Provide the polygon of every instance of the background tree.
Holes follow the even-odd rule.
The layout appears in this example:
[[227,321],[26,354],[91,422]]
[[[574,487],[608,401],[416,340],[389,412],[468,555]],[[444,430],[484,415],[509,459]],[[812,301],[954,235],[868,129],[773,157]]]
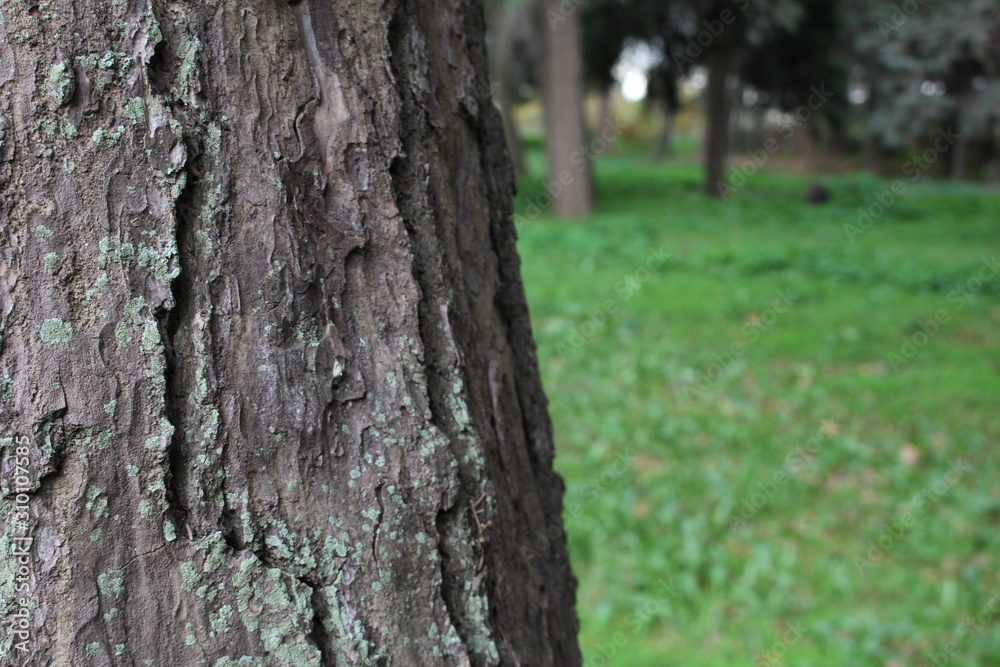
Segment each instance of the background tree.
[[520,89],[522,85],[533,83],[533,73],[538,55],[532,45],[532,36],[530,0],[495,0],[487,3],[488,38],[494,97],[503,115],[504,129],[515,170],[519,174],[526,172],[520,136],[514,118],[515,105],[521,101]]
[[736,0],[679,0],[669,3],[658,3],[651,0],[642,0],[634,4],[638,18],[639,36],[662,51],[661,67],[668,69],[670,75],[661,72],[653,77],[658,95],[669,98],[676,89],[676,81],[688,75],[694,66],[704,67],[707,74],[707,84],[704,95],[705,134],[703,148],[705,171],[704,191],[711,197],[722,196],[725,182],[725,160],[730,148],[731,113],[736,81],[730,79],[737,74],[750,49],[780,29],[793,30],[799,19],[801,8],[795,0],[776,0],[753,4]]
[[610,118],[610,102],[611,92],[616,83],[614,69],[618,62],[628,39],[636,35],[636,21],[637,9],[642,3],[617,0],[594,0],[582,6],[583,57],[584,75],[586,84],[600,95],[602,102],[602,109],[600,127],[605,127]]
[[[129,4],[91,3],[85,13],[68,0],[53,0],[43,12],[27,4],[5,6],[0,31],[0,220],[0,354],[4,544],[2,603],[7,621],[23,607],[32,615],[25,652],[5,622],[3,664],[126,665],[578,664],[574,590],[560,524],[562,484],[552,469],[553,447],[516,257],[511,205],[513,178],[487,84],[482,7],[476,0],[403,0],[385,3],[152,1]],[[18,591],[16,548],[28,538],[26,591]]]
[[988,0],[959,3],[942,0],[931,1],[914,6],[885,2],[867,6],[862,13],[848,11],[855,6],[849,0],[843,16],[851,23],[851,53],[861,69],[861,82],[867,97],[863,121],[870,152],[882,149],[901,151],[914,144],[921,145],[932,139],[940,127],[951,127],[958,139],[945,157],[953,177],[962,178],[967,175],[971,148],[978,147],[977,162],[983,163],[991,157],[1000,100],[1000,55],[997,44],[1000,30],[995,3]]
[[544,134],[553,211],[557,217],[569,219],[587,216],[591,213],[593,205],[593,190],[590,161],[586,155],[586,131],[583,113],[584,87],[581,24],[581,13],[577,5],[560,0],[539,0],[535,10],[535,28],[536,42],[541,52],[538,76],[544,115]]
[[814,109],[810,106],[810,121],[804,136],[811,140],[819,130],[818,119],[825,120],[833,134],[843,135],[846,131],[849,109],[846,95],[849,66],[837,51],[842,39],[841,20],[842,11],[837,0],[801,0],[801,16],[795,25],[779,25],[759,43],[749,48],[740,68],[740,80],[745,85],[752,86],[756,95],[755,106],[761,109],[774,108],[791,114],[809,103],[811,97],[816,105],[815,90],[823,90],[823,103]]

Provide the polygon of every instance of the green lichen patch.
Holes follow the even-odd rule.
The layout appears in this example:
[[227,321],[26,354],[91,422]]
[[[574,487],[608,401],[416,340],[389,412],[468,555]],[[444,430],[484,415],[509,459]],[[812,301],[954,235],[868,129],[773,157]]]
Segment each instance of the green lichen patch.
[[65,119],[60,123],[59,132],[61,136],[68,139],[75,138],[78,134],[78,130],[72,123]]
[[232,582],[236,590],[237,608],[245,627],[252,632],[259,632],[264,649],[270,654],[272,664],[293,664],[297,665],[318,664],[320,659],[319,652],[303,631],[303,620],[311,617],[310,601],[312,593],[310,588],[275,568],[267,567],[252,554],[240,563],[239,570],[232,575]]
[[180,63],[178,85],[182,93],[195,102],[195,94],[199,79],[197,69],[199,52],[202,48],[199,40],[191,38],[185,35],[181,39],[178,49],[178,56]]
[[221,634],[229,631],[230,628],[229,621],[234,612],[232,606],[227,604],[223,606],[218,610],[209,614],[209,621],[214,634]]
[[157,279],[166,282],[172,282],[180,273],[179,265],[174,261],[177,255],[177,249],[175,241],[169,241],[161,251],[145,245],[140,245],[139,253],[137,259],[137,264],[142,267],[149,268]]
[[151,351],[160,347],[161,343],[161,339],[158,326],[156,322],[149,320],[145,322],[142,338],[142,346],[144,350]]
[[56,252],[51,252],[46,255],[43,260],[43,264],[46,270],[50,273],[54,273],[57,269],[59,265],[59,256]]
[[117,598],[121,596],[124,591],[124,579],[120,570],[113,569],[98,575],[98,586],[102,595],[109,596]]
[[124,127],[120,126],[111,131],[107,130],[104,128],[98,128],[92,135],[92,141],[99,145],[114,145],[119,141],[124,131]]
[[124,243],[117,239],[105,237],[99,241],[99,247],[102,254],[100,259],[102,268],[104,268],[110,263],[124,263],[128,262],[135,257],[135,248],[133,244],[129,242]]
[[132,343],[132,334],[128,325],[124,322],[119,322],[116,326],[115,335],[119,348],[122,349],[126,348]]
[[107,497],[101,496],[100,490],[95,487],[91,487],[88,491],[87,497],[88,499],[85,506],[87,510],[93,513],[97,519],[108,517],[108,501]]
[[96,656],[100,648],[100,644],[97,642],[92,642],[87,645],[85,649],[85,656],[87,660],[93,660]]
[[125,116],[135,121],[145,117],[146,111],[146,105],[144,100],[140,97],[136,97],[129,100],[129,101],[125,106],[123,112]]
[[63,63],[51,65],[47,69],[45,82],[46,90],[50,97],[54,108],[57,108],[68,104],[72,98],[75,90],[75,77],[72,68]]
[[41,327],[40,332],[41,340],[46,343],[55,344],[68,342],[72,339],[73,333],[73,329],[71,325],[59,319],[52,318],[44,321]]
[[176,529],[174,525],[171,521],[167,520],[164,524],[164,529],[163,529],[165,541],[171,542],[175,541],[177,536],[176,533]]

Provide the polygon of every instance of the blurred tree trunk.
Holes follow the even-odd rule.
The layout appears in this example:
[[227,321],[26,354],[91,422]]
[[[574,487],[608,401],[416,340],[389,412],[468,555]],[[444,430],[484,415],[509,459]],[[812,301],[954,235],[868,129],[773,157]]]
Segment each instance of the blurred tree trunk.
[[728,152],[733,154],[738,153],[743,149],[744,143],[744,138],[742,134],[741,119],[744,110],[742,98],[741,85],[737,85],[731,88],[727,86],[730,98],[730,104],[729,121],[730,125],[729,134],[729,147]]
[[545,138],[550,192],[553,200],[553,210],[556,216],[565,219],[589,216],[593,206],[593,192],[590,160],[586,150],[586,134],[583,111],[584,88],[582,67],[581,20],[579,7],[563,0],[539,0],[536,10],[535,28],[542,53],[539,65],[544,113]]
[[755,105],[752,111],[753,135],[749,143],[755,148],[763,147],[767,137],[766,108],[761,105]]
[[142,0],[129,5],[52,0],[42,22],[31,3],[6,4],[0,30],[0,221],[0,445],[3,457],[3,612],[6,619],[28,616],[24,638],[7,622],[0,643],[3,665],[578,665],[574,589],[560,523],[562,484],[552,467],[553,445],[519,273],[512,216],[513,181],[498,113],[489,98],[479,0],[403,0],[374,3]]
[[659,163],[664,161],[669,154],[674,124],[674,113],[670,106],[661,102],[657,102],[654,107],[659,111],[660,121],[661,124],[654,143],[652,158],[654,163]]
[[871,133],[866,135],[864,145],[864,155],[865,169],[873,174],[879,174],[881,170],[881,148],[879,139],[877,134]]
[[[873,174],[879,174],[881,170],[881,159],[882,157],[879,133],[868,127],[864,139],[864,160],[866,170]],[[871,119],[873,114],[878,110],[878,101],[876,97],[875,86],[873,82],[870,86],[870,91],[869,96],[866,102],[866,111],[867,118]]]
[[968,170],[970,139],[966,126],[966,115],[969,102],[969,94],[967,93],[958,96],[954,127],[953,131],[956,135],[955,143],[951,153],[951,162],[950,166],[951,178],[957,180],[965,180],[968,176]]
[[729,145],[729,107],[730,97],[727,90],[726,81],[730,68],[731,56],[727,49],[718,46],[709,50],[707,59],[708,77],[705,99],[706,109],[706,134],[704,150],[706,169],[705,194],[714,197],[722,197],[725,185],[725,166]]
[[519,7],[504,7],[500,10],[501,14],[497,27],[492,58],[495,84],[497,88],[496,97],[502,111],[504,131],[515,170],[518,174],[523,174],[525,170],[522,146],[513,114],[517,98],[516,82],[513,75],[514,53],[519,33],[519,23],[523,18],[524,13]]
[[595,134],[600,135],[604,129],[612,126],[612,96],[613,86],[608,85],[600,93],[600,116],[598,126]]

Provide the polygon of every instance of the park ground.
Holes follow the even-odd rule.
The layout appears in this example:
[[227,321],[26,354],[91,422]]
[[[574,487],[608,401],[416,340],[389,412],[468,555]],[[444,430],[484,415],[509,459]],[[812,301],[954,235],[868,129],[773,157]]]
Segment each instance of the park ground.
[[865,665],[891,667],[1000,665],[1000,265],[1000,192],[988,186],[937,180],[926,174],[879,178],[854,171],[822,178],[833,200],[817,207],[804,201],[813,176],[764,166],[722,203],[701,196],[701,170],[687,154],[656,166],[623,139],[594,163],[599,202],[592,218],[559,222],[529,206],[545,202],[540,151],[534,146],[518,199],[520,248],[542,371],[555,426],[558,468],[567,483],[565,523],[578,584],[578,611],[587,666]]

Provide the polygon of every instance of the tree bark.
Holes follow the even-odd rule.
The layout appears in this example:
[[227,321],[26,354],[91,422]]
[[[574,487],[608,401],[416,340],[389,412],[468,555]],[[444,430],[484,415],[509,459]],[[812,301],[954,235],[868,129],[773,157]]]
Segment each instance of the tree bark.
[[731,57],[726,50],[719,46],[709,51],[707,59],[708,77],[705,100],[706,108],[706,138],[704,150],[706,169],[705,193],[712,197],[721,197],[726,187],[725,178],[726,157],[729,149],[729,97],[726,87],[726,81],[730,68]]
[[80,4],[57,0],[46,4],[6,3],[0,28],[0,388],[3,552],[0,600],[5,618],[0,658],[3,665],[579,665],[573,581],[560,523],[562,484],[552,467],[553,444],[520,277],[512,217],[513,181],[499,115],[489,98],[481,5],[477,0],[390,0],[384,3],[152,0]]
[[536,30],[542,53],[540,79],[544,112],[544,123],[549,185],[555,216],[565,219],[589,216],[593,207],[593,192],[591,176],[591,156],[587,151],[583,106],[584,95],[580,9],[575,5],[557,0],[540,0],[536,14]]

